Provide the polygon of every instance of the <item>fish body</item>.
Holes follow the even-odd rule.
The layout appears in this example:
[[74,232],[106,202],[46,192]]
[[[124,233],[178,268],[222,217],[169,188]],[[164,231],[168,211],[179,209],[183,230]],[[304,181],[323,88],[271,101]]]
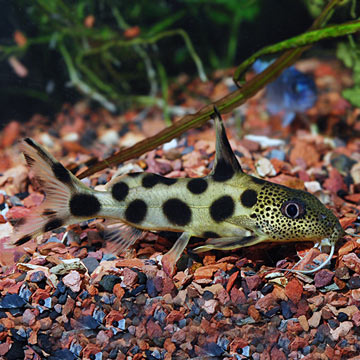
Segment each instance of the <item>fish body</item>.
[[86,186],[72,174],[32,139],[24,139],[23,148],[26,161],[33,170],[46,195],[45,201],[29,217],[22,219],[15,225],[12,242],[18,245],[22,244],[44,232],[92,218],[103,218],[120,223],[120,228],[108,230],[105,239],[114,245],[118,251],[125,250],[141,237],[145,231],[165,231],[183,232],[175,244],[163,258],[163,265],[168,273],[172,273],[175,264],[192,236],[209,239],[193,251],[200,252],[214,249],[227,250],[250,246],[260,242],[312,241],[319,244],[326,239],[332,246],[344,233],[337,218],[312,194],[273,183],[245,174],[242,170],[229,144],[220,114],[216,113],[216,156],[213,169],[208,176],[201,178],[169,178],[150,173],[133,173],[112,179],[106,186],[106,191],[96,191]]
[[[266,94],[265,94],[267,110],[272,114],[277,114],[283,111],[283,126],[287,126],[292,122],[296,115],[296,113],[303,113],[314,105],[317,99],[317,89],[314,80],[309,76],[298,70],[294,66],[290,66],[283,71],[278,77],[278,78],[266,86]],[[259,73],[266,69],[272,62],[258,60],[253,64],[253,68],[256,73]]]

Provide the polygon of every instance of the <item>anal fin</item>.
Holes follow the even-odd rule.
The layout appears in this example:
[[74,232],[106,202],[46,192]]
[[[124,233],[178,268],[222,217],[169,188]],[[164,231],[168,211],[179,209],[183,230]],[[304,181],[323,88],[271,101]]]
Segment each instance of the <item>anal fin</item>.
[[232,250],[244,247],[252,246],[264,240],[261,236],[251,235],[250,236],[238,237],[231,237],[215,238],[207,240],[204,245],[198,247],[192,250],[194,251],[192,252],[199,253],[212,250]]
[[107,250],[112,252],[118,254],[124,251],[131,246],[147,232],[123,223],[113,223],[108,225],[107,221],[104,230],[104,238],[106,245]]

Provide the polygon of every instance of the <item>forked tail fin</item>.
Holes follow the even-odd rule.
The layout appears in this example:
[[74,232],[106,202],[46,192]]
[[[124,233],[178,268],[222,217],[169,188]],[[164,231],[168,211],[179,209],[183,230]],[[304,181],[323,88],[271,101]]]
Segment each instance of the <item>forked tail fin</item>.
[[94,191],[87,187],[60,163],[31,138],[27,138],[22,141],[21,147],[28,165],[32,170],[37,180],[45,194],[45,199],[43,203],[32,211],[31,215],[17,220],[13,222],[14,229],[9,242],[14,245],[18,245],[23,244],[42,233],[67,225],[78,222],[80,220],[94,217],[89,208],[88,209],[89,202],[93,209],[97,207],[100,211],[100,204],[97,198],[91,193]]

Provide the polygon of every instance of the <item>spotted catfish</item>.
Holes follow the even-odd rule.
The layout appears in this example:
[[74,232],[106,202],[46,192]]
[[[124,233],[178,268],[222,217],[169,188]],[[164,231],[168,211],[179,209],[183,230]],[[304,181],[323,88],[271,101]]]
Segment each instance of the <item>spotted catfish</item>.
[[208,239],[203,245],[196,248],[195,253],[211,250],[230,250],[253,245],[262,242],[312,241],[319,245],[331,245],[332,250],[328,260],[315,269],[302,272],[313,272],[326,265],[332,256],[335,243],[344,233],[336,217],[314,196],[306,192],[292,189],[251,176],[244,173],[231,148],[219,113],[215,110],[216,138],[216,156],[213,170],[208,176],[201,178],[169,178],[150,173],[132,173],[115,178],[106,185],[106,191],[96,191],[86,186],[32,139],[28,138],[23,141],[23,150],[27,163],[32,169],[46,196],[45,201],[28,217],[20,220],[14,227],[13,243],[17,245],[22,244],[42,233],[67,225],[94,218],[110,219],[121,224],[120,228],[109,230],[105,239],[114,244],[119,252],[129,247],[147,231],[165,231],[183,232],[175,244],[163,257],[162,261],[165,271],[172,273],[176,263],[192,236]]

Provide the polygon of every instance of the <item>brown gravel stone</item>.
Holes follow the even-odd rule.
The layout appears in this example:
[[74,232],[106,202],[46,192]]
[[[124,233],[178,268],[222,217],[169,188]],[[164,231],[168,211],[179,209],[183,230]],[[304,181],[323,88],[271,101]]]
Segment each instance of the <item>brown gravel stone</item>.
[[235,287],[234,286],[231,290],[230,294],[231,300],[232,301],[234,305],[244,304],[246,303],[246,299],[245,295],[243,291],[238,289]]
[[321,319],[321,312],[319,311],[315,312],[314,312],[312,316],[308,319],[308,323],[310,327],[315,328],[317,328],[319,326]]
[[271,350],[271,359],[282,360],[286,360],[286,356],[282,350],[277,348],[277,346],[274,346]]
[[183,312],[175,310],[172,310],[168,315],[166,318],[166,322],[167,324],[177,322],[184,318],[184,316]]
[[153,320],[149,320],[146,325],[146,331],[147,333],[150,338],[156,337],[160,337],[162,334],[162,329],[159,324],[154,322]]
[[274,297],[271,292],[270,294],[268,294],[258,300],[255,305],[255,308],[264,312],[266,312],[272,308],[273,307],[277,305],[277,302],[275,297]]
[[257,288],[261,283],[262,281],[259,275],[255,275],[251,276],[247,276],[245,279],[247,285],[250,291],[257,289]]
[[260,321],[261,317],[260,313],[259,312],[255,307],[254,305],[250,305],[248,309],[248,313],[250,317],[251,316],[256,322]]
[[299,322],[303,329],[303,330],[307,332],[309,329],[309,324],[305,315],[302,315],[298,317]]

